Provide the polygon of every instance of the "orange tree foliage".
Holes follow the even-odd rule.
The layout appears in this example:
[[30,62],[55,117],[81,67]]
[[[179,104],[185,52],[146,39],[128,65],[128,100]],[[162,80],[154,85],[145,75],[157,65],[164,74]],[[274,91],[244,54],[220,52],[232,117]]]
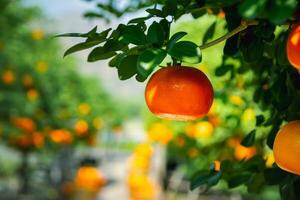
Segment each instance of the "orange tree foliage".
[[74,68],[75,63],[74,60],[63,61],[59,53],[60,46],[50,35],[39,28],[35,28],[32,24],[33,20],[40,16],[39,11],[33,8],[27,8],[21,7],[20,1],[10,1],[2,0],[0,21],[2,30],[0,34],[0,113],[1,141],[15,148],[26,151],[68,145],[74,146],[79,144],[88,145],[94,145],[96,140],[96,134],[106,125],[111,126],[116,118],[116,110],[112,105],[112,101],[108,94],[106,93],[97,80],[84,77],[77,72]]
[[[125,5],[119,5],[117,0],[99,2],[95,0],[97,4],[97,10],[86,12],[85,17],[110,19],[143,9],[146,16],[129,20],[127,24],[120,24],[117,28],[97,32],[97,27],[84,34],[77,33],[65,34],[60,36],[82,37],[86,40],[81,43],[77,44],[66,51],[65,55],[81,50],[94,47],[88,57],[88,62],[94,62],[99,60],[110,59],[109,66],[115,67],[121,80],[125,80],[134,76],[139,81],[145,81],[159,65],[196,64],[201,62],[202,53],[205,54],[204,49],[210,48],[222,41],[226,41],[223,49],[222,64],[215,69],[215,76],[222,77],[230,76],[225,85],[228,90],[234,88],[239,76],[249,73],[253,75],[247,84],[253,92],[247,98],[247,102],[251,101],[260,114],[253,115],[257,125],[245,138],[237,137],[230,139],[233,135],[224,136],[222,141],[212,147],[201,147],[202,152],[213,152],[213,148],[218,149],[223,148],[226,143],[238,149],[235,154],[238,159],[247,158],[241,161],[236,161],[225,155],[221,165],[221,169],[216,171],[212,168],[198,166],[198,172],[192,178],[192,189],[204,184],[209,187],[217,184],[221,179],[225,180],[230,188],[245,184],[249,192],[258,193],[265,185],[278,185],[282,199],[299,199],[299,177],[293,174],[282,170],[275,164],[269,169],[265,164],[264,157],[259,149],[273,148],[274,140],[282,124],[300,118],[299,102],[300,98],[299,87],[300,80],[299,73],[294,67],[299,67],[295,63],[299,50],[298,32],[292,34],[296,37],[289,37],[290,29],[299,23],[299,0],[293,0],[175,0],[154,0],[130,1]],[[190,33],[181,31],[170,34],[171,27],[176,21],[184,16],[189,16],[196,20],[208,14],[220,16],[226,25],[227,34],[219,38],[212,38],[216,28],[216,22],[207,28],[202,43],[184,39]],[[240,109],[227,109],[235,113],[221,113],[226,119],[225,123],[235,132],[234,127],[239,127],[241,113]],[[196,142],[189,135],[175,140],[174,145],[182,145]],[[223,90],[215,89],[216,95],[215,99],[224,99]],[[241,105],[242,101],[234,96],[229,99],[236,105]],[[196,149],[188,150],[191,156],[196,155]],[[248,117],[253,114],[243,106]],[[289,49],[294,53],[287,52],[286,47],[289,38]],[[251,150],[252,146],[256,146],[257,151]],[[239,64],[231,64],[233,59]],[[213,117],[209,116],[203,120],[208,120]],[[213,123],[218,123],[216,117]],[[295,165],[300,165],[298,159]],[[292,30],[298,31],[298,27]],[[232,122],[237,124],[231,126]],[[257,156],[252,157],[256,152]],[[290,63],[287,54],[289,54]]]

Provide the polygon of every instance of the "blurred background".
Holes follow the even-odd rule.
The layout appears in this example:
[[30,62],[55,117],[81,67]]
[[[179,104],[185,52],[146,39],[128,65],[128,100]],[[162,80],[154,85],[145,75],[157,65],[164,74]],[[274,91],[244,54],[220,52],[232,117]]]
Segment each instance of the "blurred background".
[[[85,32],[97,25],[99,30],[115,27],[120,23],[127,23],[130,18],[146,15],[142,12],[127,14],[120,18],[113,19],[109,22],[102,20],[89,20],[83,17],[83,13],[95,7],[93,3],[77,0],[62,1],[58,0],[0,0],[0,151],[0,199],[6,200],[15,199],[42,200],[46,199],[131,200],[232,199],[236,200],[243,199],[280,199],[276,187],[262,187],[260,194],[248,194],[245,187],[233,182],[229,187],[234,189],[228,191],[228,186],[222,181],[209,192],[204,188],[189,191],[189,181],[197,171],[218,166],[221,160],[232,159],[240,160],[249,159],[256,155],[264,155],[267,166],[272,166],[274,159],[270,150],[259,147],[246,148],[240,145],[241,139],[255,127],[257,115],[261,112],[251,101],[253,89],[249,83],[253,77],[251,73],[238,74],[236,80],[231,80],[233,69],[240,66],[240,61],[232,59],[227,60],[227,71],[218,67],[222,65],[222,51],[224,43],[203,51],[203,62],[199,65],[195,66],[207,74],[214,86],[216,99],[208,116],[195,122],[172,122],[159,119],[148,112],[144,100],[144,91],[145,83],[140,83],[135,80],[120,81],[115,68],[108,67],[107,61],[91,63],[86,63],[87,51],[63,59],[64,50],[81,39],[65,38],[53,38],[54,35],[71,32]],[[226,32],[224,13],[215,16],[207,14],[196,20],[188,16],[181,19],[172,27],[173,31],[185,31],[189,33],[185,38],[200,43],[222,35]],[[216,33],[209,35],[204,32],[209,27],[214,28]],[[262,137],[267,131],[261,130],[256,138]]]

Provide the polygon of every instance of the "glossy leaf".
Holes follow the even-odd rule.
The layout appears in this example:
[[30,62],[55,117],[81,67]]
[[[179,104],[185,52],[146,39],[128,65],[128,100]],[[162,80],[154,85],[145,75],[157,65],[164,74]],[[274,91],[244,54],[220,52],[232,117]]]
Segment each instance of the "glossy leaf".
[[144,76],[142,77],[147,77],[154,69],[156,67],[163,61],[167,54],[166,51],[165,51],[161,49],[157,49],[153,48],[154,49],[148,49],[141,54],[138,59],[137,65],[137,69],[140,75]]
[[187,41],[180,41],[172,45],[168,50],[168,54],[173,57],[184,62],[195,64],[201,62],[201,53],[200,49],[195,43]]
[[120,63],[117,69],[118,69],[118,75],[120,80],[126,80],[130,78],[136,74],[137,72],[137,68],[138,56],[136,55],[131,55],[124,57],[120,62]]

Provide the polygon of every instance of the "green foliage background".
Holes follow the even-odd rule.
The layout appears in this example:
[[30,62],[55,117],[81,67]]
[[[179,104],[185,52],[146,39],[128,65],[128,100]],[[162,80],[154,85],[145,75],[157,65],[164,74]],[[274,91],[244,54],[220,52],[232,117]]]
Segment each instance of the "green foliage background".
[[[210,187],[217,184],[222,178],[230,188],[245,184],[249,193],[259,194],[266,185],[277,185],[282,199],[299,199],[299,176],[294,175],[283,171],[274,164],[271,168],[266,167],[263,154],[268,149],[272,149],[275,136],[283,123],[300,118],[299,102],[299,75],[296,69],[289,64],[286,54],[286,41],[289,34],[291,25],[299,23],[299,1],[295,0],[225,0],[154,0],[152,1],[128,1],[127,6],[121,7],[114,1],[101,2],[95,1],[96,10],[86,13],[86,17],[109,19],[113,16],[119,17],[126,13],[142,10],[146,10],[145,17],[132,19],[126,24],[121,24],[114,30],[97,33],[96,28],[85,34],[65,34],[61,36],[72,36],[86,38],[84,42],[72,47],[72,52],[97,46],[89,53],[88,62],[111,58],[109,65],[116,68],[121,80],[129,79],[134,76],[139,81],[144,81],[148,78],[158,65],[176,64],[193,65],[201,62],[208,66],[208,72],[215,88],[216,100],[221,102],[219,114],[226,124],[217,128],[216,132],[215,141],[206,147],[198,144],[208,158],[208,162],[218,157],[218,151],[223,151],[225,142],[237,132],[248,134],[241,143],[245,146],[256,146],[258,152],[256,156],[248,160],[238,161],[231,159],[223,159],[221,171],[217,172],[208,168],[208,163],[192,160],[199,172],[189,178],[192,182],[192,188],[204,185]],[[240,120],[243,111],[250,107],[254,108],[256,116],[253,126],[249,124],[248,129],[243,129]],[[239,95],[244,101],[243,105],[238,106],[230,105],[228,98],[233,93]],[[173,29],[177,21],[183,18],[187,18],[195,23],[186,23],[177,29]],[[214,40],[225,33],[229,33],[221,40],[227,42],[216,46],[210,44],[217,44]],[[221,16],[225,14],[223,19],[216,20],[216,17],[207,16],[207,13]],[[210,27],[200,22],[202,18],[206,22],[211,21]],[[240,79],[245,83],[242,88],[238,89]],[[194,164],[187,164],[189,170]],[[174,131],[181,132],[183,128]],[[187,27],[193,26],[192,30]]]

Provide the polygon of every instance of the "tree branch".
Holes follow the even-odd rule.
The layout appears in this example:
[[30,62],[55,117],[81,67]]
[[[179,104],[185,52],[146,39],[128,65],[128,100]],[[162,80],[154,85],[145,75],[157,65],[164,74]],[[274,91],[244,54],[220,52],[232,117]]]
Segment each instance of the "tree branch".
[[260,23],[257,21],[243,21],[242,20],[241,25],[234,29],[230,32],[219,38],[210,42],[199,46],[200,49],[202,50],[208,48],[217,44],[232,37],[237,34],[246,29],[250,26],[258,25]]

